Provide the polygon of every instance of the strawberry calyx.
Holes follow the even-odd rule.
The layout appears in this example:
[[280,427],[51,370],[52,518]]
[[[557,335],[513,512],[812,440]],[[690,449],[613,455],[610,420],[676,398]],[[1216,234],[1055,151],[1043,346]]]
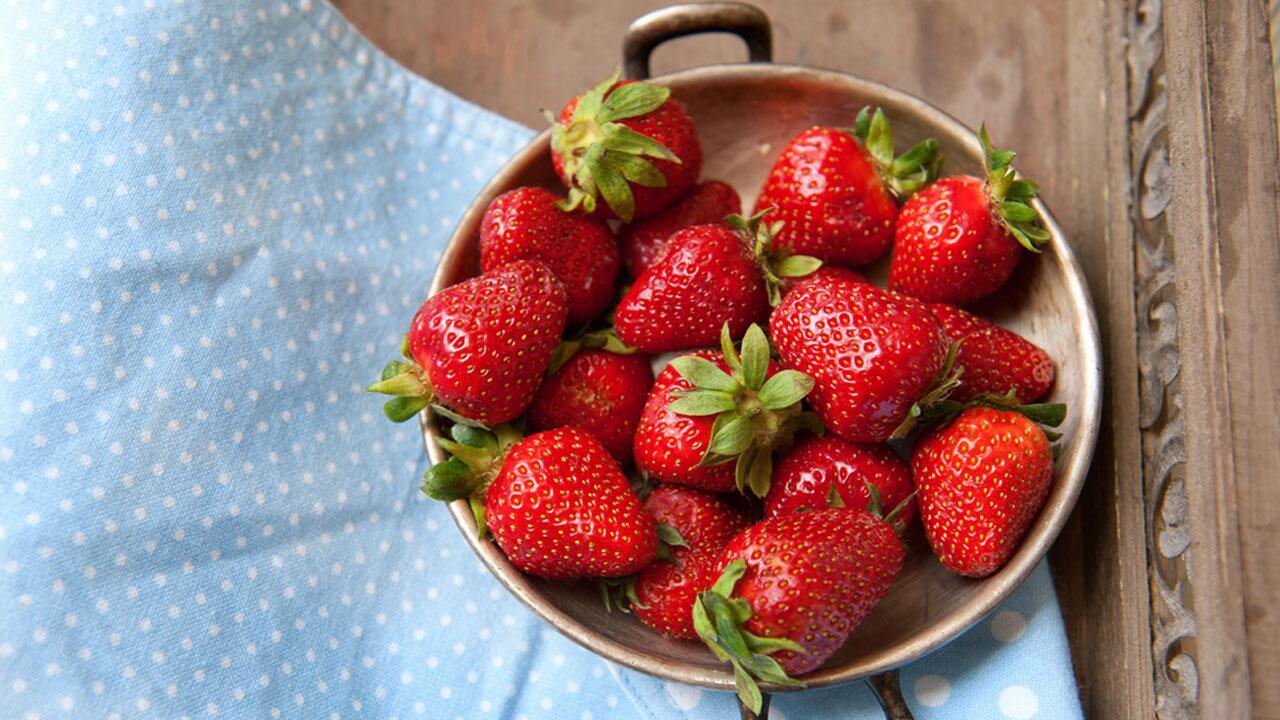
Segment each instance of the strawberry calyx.
[[802,654],[808,652],[801,645],[791,639],[762,637],[745,630],[743,626],[753,615],[753,609],[747,600],[733,596],[734,587],[746,572],[745,560],[737,559],[727,565],[712,588],[698,595],[692,610],[693,625],[698,635],[719,659],[732,665],[739,697],[744,705],[759,714],[763,700],[757,681],[803,688],[803,683],[789,676],[771,655],[784,650]]
[[944,364],[929,387],[912,405],[906,417],[890,436],[889,440],[897,440],[905,438],[922,422],[937,418],[942,412],[942,408],[948,407],[948,396],[960,385],[963,368],[955,364],[956,356],[962,339],[950,344]]
[[776,246],[773,241],[785,224],[781,221],[765,224],[764,219],[774,208],[765,209],[749,218],[736,214],[726,215],[725,222],[742,236],[750,245],[765,278],[770,305],[776,307],[781,301],[781,290],[786,281],[804,277],[814,272],[822,266],[822,261],[815,257],[793,254],[786,248]]
[[671,90],[650,83],[634,82],[619,86],[620,70],[615,72],[583,94],[566,124],[553,119],[552,149],[563,158],[565,174],[574,180],[567,199],[561,206],[566,211],[581,207],[588,212],[596,211],[598,198],[602,198],[622,222],[630,222],[634,217],[635,203],[630,183],[646,187],[666,187],[667,179],[648,158],[655,158],[681,164],[681,159],[665,146],[617,121],[643,115],[660,108],[668,99]]
[[[650,606],[641,603],[636,593],[637,572],[626,576],[597,578],[597,586],[606,611],[611,612],[615,609],[625,613],[629,612],[632,607],[646,609]],[[680,565],[672,549],[676,547],[690,548],[676,527],[663,523],[656,523],[656,530],[659,541],[655,562],[665,562]]]
[[618,337],[614,328],[610,326],[602,329],[581,333],[575,337],[559,343],[553,351],[545,375],[552,375],[558,370],[570,359],[579,352],[585,350],[599,349],[616,355],[631,355],[637,352],[637,348],[628,345]]
[[894,142],[891,127],[882,109],[864,106],[857,115],[851,134],[860,141],[874,162],[881,181],[896,199],[902,200],[936,179],[941,173],[942,161],[937,140],[932,138],[922,141],[900,155],[894,156]]
[[1050,240],[1049,232],[1039,223],[1039,215],[1029,203],[1040,191],[1039,186],[1032,181],[1017,177],[1016,171],[1010,164],[1017,155],[1013,151],[993,149],[984,123],[979,129],[979,139],[983,151],[987,190],[998,217],[1008,230],[1023,247],[1032,252],[1040,253],[1040,247]]
[[460,417],[446,409],[433,405],[432,410],[455,421],[449,429],[449,437],[438,436],[435,441],[451,456],[446,461],[434,464],[424,472],[422,489],[425,494],[434,499],[447,502],[465,498],[469,500],[477,525],[477,535],[483,537],[487,530],[485,515],[484,497],[488,487],[498,475],[507,452],[523,438],[521,432],[509,423],[490,429]]
[[933,426],[948,424],[965,410],[975,407],[987,407],[1000,410],[1013,411],[1021,414],[1041,426],[1050,441],[1055,441],[1062,435],[1048,428],[1057,428],[1066,418],[1067,406],[1063,403],[1036,403],[1020,404],[1013,389],[1006,394],[982,393],[963,403],[955,400],[944,399],[926,408],[918,419],[920,424]]
[[727,323],[721,331],[721,348],[729,373],[710,360],[696,355],[685,355],[672,360],[672,365],[693,388],[675,392],[676,398],[667,406],[672,412],[690,416],[715,416],[707,448],[698,465],[707,466],[735,461],[735,481],[739,492],[748,489],[760,498],[767,494],[773,470],[773,454],[789,449],[796,433],[804,429],[820,436],[825,430],[815,414],[803,409],[802,401],[814,388],[814,379],[796,370],[786,368],[769,377],[770,346],[764,331],[753,323],[744,334],[741,355],[736,351]]
[[[905,531],[905,524],[901,517],[916,494],[915,490],[901,501],[887,515],[883,511],[882,496],[879,487],[868,480],[863,479],[868,492],[868,501],[865,511],[874,517],[887,523],[901,539]],[[835,481],[829,484],[826,500],[828,508],[843,508],[848,507],[839,493]]]
[[384,413],[388,419],[398,423],[403,422],[411,418],[434,402],[435,396],[424,371],[413,358],[409,348],[409,339],[406,333],[401,345],[401,354],[404,360],[393,360],[387,363],[381,371],[379,381],[367,387],[365,391],[384,394],[393,396],[383,406]]

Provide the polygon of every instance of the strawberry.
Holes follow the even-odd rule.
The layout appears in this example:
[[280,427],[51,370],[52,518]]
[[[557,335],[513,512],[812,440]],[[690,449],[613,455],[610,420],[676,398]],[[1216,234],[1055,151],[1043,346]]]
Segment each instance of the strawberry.
[[588,213],[600,212],[604,217],[615,216],[624,222],[654,214],[672,204],[689,190],[697,179],[702,165],[702,151],[693,123],[680,103],[670,98],[670,90],[647,82],[619,81],[617,72],[565,105],[557,121],[553,119],[552,160],[557,173],[569,189],[568,209],[581,205]]
[[632,610],[642,621],[665,636],[696,640],[691,613],[697,595],[709,589],[719,574],[721,552],[730,539],[751,524],[747,517],[719,498],[686,487],[664,485],[657,488],[644,499],[643,506],[656,523],[674,528],[685,545],[672,547],[672,562],[655,561],[639,572],[634,581]]
[[813,378],[815,385],[808,401],[829,430],[847,441],[871,443],[886,440],[913,415],[913,406],[945,391],[950,383],[938,381],[946,365],[948,349],[943,330],[921,302],[874,286],[850,272],[833,268],[801,282],[787,294],[770,318],[772,337],[784,364]]
[[529,405],[563,331],[567,312],[564,288],[547,267],[538,261],[520,260],[445,289],[428,299],[415,315],[401,351],[407,361],[393,361],[384,368],[380,381],[367,390],[396,396],[383,407],[389,418],[400,423],[434,402],[442,403],[460,415],[487,425],[497,425],[515,418]]
[[930,311],[942,326],[950,341],[959,344],[956,351],[955,364],[960,370],[960,384],[951,394],[952,399],[963,402],[983,394],[1004,395],[1012,391],[1019,402],[1030,403],[1043,398],[1052,386],[1055,375],[1054,363],[1047,352],[1015,333],[951,305],[937,303],[929,305]]
[[762,701],[756,679],[787,685],[803,685],[792,677],[813,671],[835,653],[890,589],[904,561],[905,549],[890,521],[853,508],[830,508],[767,519],[740,533],[726,546],[719,562],[724,571],[710,590],[700,595],[693,608],[693,622],[698,634],[721,660],[732,663],[742,703],[758,712]]
[[780,295],[778,286],[784,279],[805,276],[821,264],[812,258],[775,252],[771,241],[778,224],[767,225],[759,214],[749,220],[730,215],[727,225],[699,225],[676,232],[658,258],[641,274],[618,305],[614,316],[618,338],[646,355],[715,345],[722,326],[727,323],[733,336],[739,336],[751,324],[763,320],[771,302],[776,304]]
[[1032,419],[1015,410],[979,406],[964,409],[952,422],[925,436],[915,447],[911,464],[918,491],[918,506],[927,539],[943,566],[956,573],[972,577],[985,577],[997,571],[1012,555],[1047,496],[1052,477],[1053,455],[1047,435]]
[[[888,446],[852,443],[833,436],[805,438],[782,458],[777,467],[769,493],[765,498],[765,516],[772,517],[829,507],[831,492],[837,493],[843,505],[864,510],[875,501],[891,509],[907,501],[899,516],[904,525],[909,524],[915,513],[912,480],[906,463]],[[877,490],[874,497],[869,485]]]
[[638,277],[658,256],[672,234],[679,230],[696,225],[721,223],[728,215],[741,214],[741,202],[737,193],[731,186],[716,179],[701,183],[676,203],[656,214],[622,228],[619,233],[619,240],[628,271],[632,277]]
[[501,460],[501,466],[484,495],[486,522],[497,544],[516,567],[525,573],[552,579],[623,576],[638,571],[655,559],[658,543],[654,520],[645,512],[622,471],[603,445],[588,433],[572,426],[533,434],[513,445]]
[[614,284],[619,273],[620,258],[616,242],[606,224],[578,213],[565,212],[558,205],[559,198],[548,190],[532,187],[522,187],[500,195],[491,202],[482,218],[480,232],[481,269],[487,273],[515,260],[530,259],[542,261],[564,285],[568,303],[568,325],[578,326],[596,317],[609,305],[614,296]]
[[768,490],[774,451],[787,449],[795,432],[802,428],[818,429],[814,415],[802,411],[801,401],[812,387],[812,381],[800,372],[782,370],[769,359],[768,341],[760,327],[752,325],[744,336],[741,358],[735,350],[726,328],[721,337],[722,352],[698,351],[675,358],[658,376],[646,402],[633,444],[637,468],[660,481],[686,485],[715,493],[750,487],[756,495],[763,496]]
[[890,271],[890,288],[925,301],[963,305],[995,292],[1011,277],[1023,248],[1035,252],[1050,238],[1047,231],[1039,225],[1037,212],[1028,204],[1039,192],[1037,184],[1018,178],[1010,163],[1016,154],[992,149],[984,125],[979,134],[984,153],[985,179],[969,176],[945,177],[913,195],[903,206],[898,219]]
[[776,208],[772,218],[785,223],[776,241],[794,252],[816,257],[828,263],[844,266],[860,266],[875,261],[887,251],[893,240],[899,198],[906,197],[935,176],[937,141],[927,139],[895,159],[891,126],[880,109],[862,108],[852,129],[814,127],[799,134],[786,145],[770,172],[755,204],[756,212],[771,207]]
[[654,378],[649,359],[643,356],[617,354],[603,350],[587,350],[575,354],[545,379],[535,395],[529,414],[529,426],[535,430],[545,430],[566,426],[575,426],[592,434],[605,446],[622,467],[629,466],[632,458],[632,442],[645,400]]

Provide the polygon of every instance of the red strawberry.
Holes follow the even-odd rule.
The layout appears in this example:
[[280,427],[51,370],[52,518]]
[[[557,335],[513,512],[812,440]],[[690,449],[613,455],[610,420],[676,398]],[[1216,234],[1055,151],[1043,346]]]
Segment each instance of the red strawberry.
[[721,552],[730,539],[751,524],[747,517],[719,498],[691,489],[673,485],[665,485],[657,488],[645,498],[643,505],[655,522],[674,528],[684,541],[686,547],[672,547],[674,562],[654,561],[635,577],[633,612],[644,622],[667,637],[697,639],[690,612],[698,594],[709,589],[722,569],[719,563]]
[[644,510],[618,466],[600,442],[587,433],[571,426],[531,435],[513,446],[501,461],[501,467],[485,495],[486,519],[496,543],[520,571],[551,579],[621,576],[636,572],[654,560],[658,545],[654,521]]
[[551,139],[552,158],[555,169],[570,191],[570,205],[581,204],[587,212],[599,211],[606,216],[615,216],[626,222],[661,211],[687,192],[697,179],[702,165],[702,150],[693,124],[682,105],[669,97],[671,90],[647,82],[619,81],[617,72],[563,107]]
[[913,404],[921,401],[944,367],[948,349],[943,331],[924,305],[912,299],[879,288],[846,271],[831,270],[800,282],[773,312],[770,322],[772,337],[784,364],[814,378],[815,386],[808,400],[830,432],[853,442],[878,442],[888,439],[910,414]]
[[661,481],[691,486],[713,493],[748,488],[761,497],[768,491],[773,451],[787,448],[794,433],[803,427],[815,427],[815,417],[801,410],[801,401],[813,386],[811,380],[799,372],[782,370],[769,359],[768,342],[759,326],[751,326],[744,338],[741,359],[725,333],[721,353],[698,351],[676,358],[659,374],[647,400],[635,435],[634,452],[638,469]]
[[889,124],[881,110],[862,109],[852,130],[817,126],[795,136],[779,155],[756,201],[756,212],[770,207],[777,208],[771,218],[785,223],[778,235],[778,244],[836,265],[857,266],[873,262],[888,250],[893,239],[899,197],[906,197],[932,179],[937,141],[926,140],[896,159],[893,153],[893,139]]
[[649,358],[638,355],[623,355],[601,350],[589,350],[576,353],[542,382],[531,407],[529,420],[532,430],[543,430],[566,426],[575,426],[592,434],[605,446],[621,466],[626,467],[631,463],[633,438],[645,400],[654,378]]
[[942,326],[950,341],[960,343],[956,351],[955,366],[961,369],[960,384],[950,395],[951,399],[963,402],[985,393],[1004,395],[1012,391],[1020,403],[1034,402],[1044,397],[1052,386],[1055,375],[1054,364],[1048,353],[1028,340],[1008,330],[953,306],[937,303],[929,305],[929,309]]
[[492,426],[515,418],[529,405],[564,329],[567,310],[564,289],[544,264],[524,259],[442,290],[425,302],[415,316],[402,352],[410,362],[393,361],[384,368],[381,380],[368,390],[397,396],[384,407],[389,418],[399,423],[437,400],[465,417]]
[[621,300],[615,312],[615,326],[619,339],[643,353],[653,354],[714,345],[724,324],[737,337],[751,324],[764,319],[771,301],[776,304],[782,279],[809,274],[820,264],[811,257],[773,255],[772,236],[778,225],[768,226],[759,214],[749,220],[730,215],[730,225],[699,225],[676,232],[658,258],[644,271]]
[[[914,490],[907,464],[889,446],[852,443],[833,436],[808,438],[798,443],[779,463],[769,492],[765,499],[765,515],[771,517],[829,507],[829,494],[833,487],[847,508],[866,509],[873,501],[867,482],[877,487],[880,506],[893,509],[910,497]],[[915,513],[915,503],[913,499],[898,513],[904,525],[909,524]]]
[[1037,214],[1028,203],[1040,191],[1034,183],[1016,178],[1014,169],[1009,165],[1015,153],[992,150],[984,126],[980,132],[987,179],[968,176],[945,177],[913,195],[903,206],[898,219],[890,271],[890,288],[927,302],[941,302],[963,305],[995,292],[1010,278],[1020,257],[1020,246],[1034,252],[1050,238],[1046,230],[1038,224]]
[[702,182],[676,203],[661,212],[622,228],[619,233],[619,240],[628,270],[632,277],[638,277],[658,256],[672,234],[679,230],[696,225],[721,223],[727,215],[741,214],[741,202],[736,191],[729,184],[716,180]]
[[1052,478],[1053,454],[1046,433],[1029,418],[1016,411],[974,406],[963,411],[953,422],[924,437],[915,448],[911,466],[918,490],[919,511],[928,541],[944,567],[962,575],[980,578],[994,573],[1010,558],[1046,498]]
[[863,511],[847,508],[831,508],[767,519],[740,533],[727,545],[719,562],[725,571],[709,592],[702,593],[694,607],[693,620],[698,634],[720,659],[734,664],[740,699],[758,712],[762,700],[754,679],[792,685],[802,684],[791,678],[814,670],[834,654],[888,592],[903,563],[905,548],[890,523]]
[[568,324],[574,326],[590,321],[602,312],[612,301],[620,262],[617,245],[605,222],[560,209],[557,195],[541,188],[523,187],[500,195],[491,202],[481,221],[480,236],[481,269],[488,272],[516,260],[529,259],[542,261],[564,285],[568,302]]

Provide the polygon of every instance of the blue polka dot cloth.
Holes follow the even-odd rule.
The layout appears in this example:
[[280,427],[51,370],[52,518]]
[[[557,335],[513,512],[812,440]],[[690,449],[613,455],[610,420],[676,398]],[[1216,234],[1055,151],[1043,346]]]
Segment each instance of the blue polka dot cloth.
[[[484,182],[532,133],[417,78],[371,47],[323,0],[214,2],[146,0],[5,0],[0,17],[0,535],[0,718],[25,720],[154,718],[461,719],[736,718],[733,696],[655,680],[610,664],[556,634],[498,586],[470,552],[442,507],[417,489],[426,460],[414,425],[390,426],[363,387],[395,351],[460,213]],[[903,671],[904,692],[920,718],[1077,718],[1081,714],[1051,577],[1043,566],[996,612],[956,642]],[[870,691],[860,684],[777,697],[774,718],[879,718]]]

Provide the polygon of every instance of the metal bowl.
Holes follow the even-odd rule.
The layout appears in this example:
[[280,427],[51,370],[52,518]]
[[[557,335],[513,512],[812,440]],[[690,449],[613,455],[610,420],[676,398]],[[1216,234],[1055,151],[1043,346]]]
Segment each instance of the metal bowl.
[[[1053,356],[1059,372],[1050,401],[1068,403],[1050,496],[1013,558],[993,576],[980,580],[964,579],[942,568],[920,536],[910,539],[905,565],[893,590],[833,658],[803,679],[809,688],[834,685],[890,671],[939,648],[977,622],[1013,591],[1042,559],[1064,525],[1085,479],[1099,427],[1101,388],[1099,337],[1089,292],[1068,241],[1044,204],[1034,203],[1053,239],[1039,256],[1026,258],[1009,284],[978,311],[1036,342]],[[705,156],[703,176],[731,182],[747,204],[755,197],[777,153],[794,134],[813,125],[850,126],[857,111],[865,105],[881,106],[892,121],[899,148],[933,136],[939,141],[950,173],[981,173],[981,152],[975,132],[922,99],[842,72],[755,61],[751,64],[707,66],[654,77],[685,105],[699,132]],[[477,538],[468,503],[459,500],[449,507],[462,535],[497,579],[511,592],[557,630],[588,649],[621,665],[666,679],[719,690],[734,689],[733,673],[699,643],[662,638],[630,615],[605,612],[593,585],[545,581],[519,573],[492,542]],[[647,76],[649,52],[665,39],[695,32],[732,32],[746,40],[754,61],[769,60],[769,20],[757,9],[732,2],[675,6],[639,19],[627,34],[625,63],[631,77]],[[478,273],[478,230],[483,210],[496,195],[525,184],[561,188],[549,158],[549,131],[543,131],[512,158],[475,199],[450,240],[431,288],[432,294]],[[427,449],[434,463],[446,459],[434,438],[440,429],[428,418],[423,425]],[[784,691],[792,688],[765,686],[766,691]],[[870,273],[883,277],[884,264]]]

